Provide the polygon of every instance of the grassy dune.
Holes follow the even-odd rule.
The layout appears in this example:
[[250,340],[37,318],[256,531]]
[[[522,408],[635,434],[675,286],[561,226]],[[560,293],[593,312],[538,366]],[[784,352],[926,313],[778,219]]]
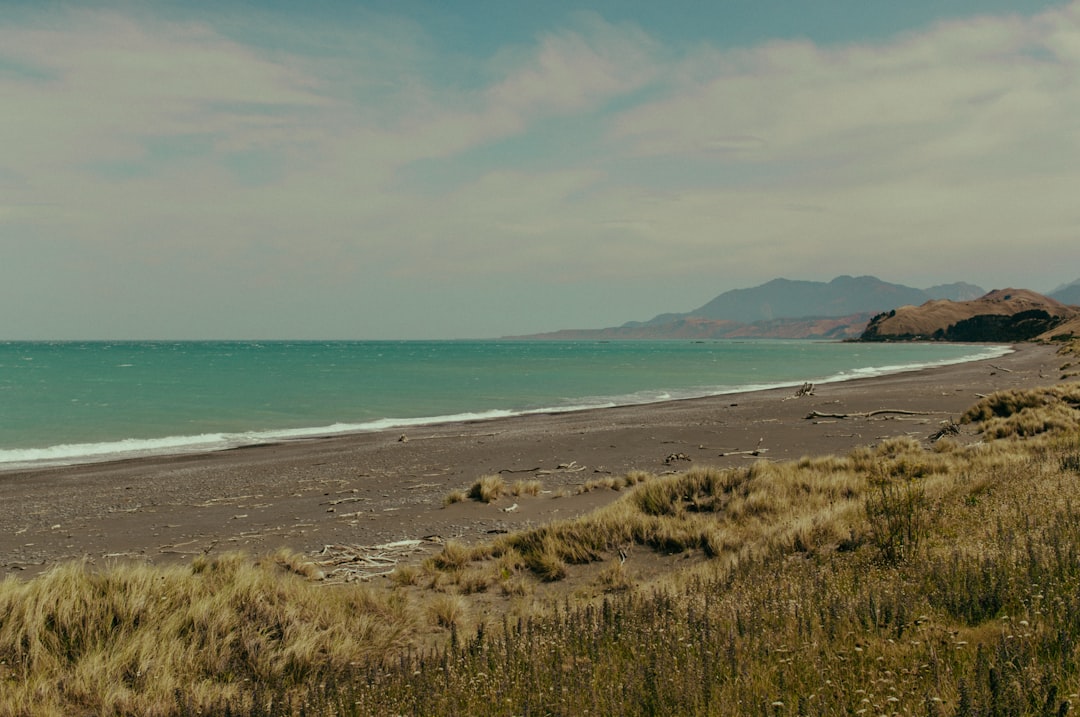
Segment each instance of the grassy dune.
[[[636,474],[591,489],[620,489],[619,499],[590,515],[473,546],[452,543],[421,565],[402,566],[390,579],[373,586],[321,584],[303,557],[285,552],[257,560],[234,554],[175,568],[64,566],[31,581],[0,582],[0,715],[77,714],[366,714],[1015,715],[1065,715],[1080,693],[1080,382],[1040,390],[994,394],[979,402],[961,419],[979,426],[985,440],[972,445],[895,438],[848,454],[724,470],[703,468],[664,477]],[[472,498],[485,501],[497,487],[487,485]]]

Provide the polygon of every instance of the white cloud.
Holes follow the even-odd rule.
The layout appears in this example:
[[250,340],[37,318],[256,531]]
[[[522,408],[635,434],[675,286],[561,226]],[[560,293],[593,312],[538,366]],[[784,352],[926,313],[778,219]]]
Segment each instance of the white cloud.
[[[723,250],[703,256],[700,265],[720,268],[727,262],[757,268],[759,275],[800,275],[799,266],[859,264],[859,272],[870,271],[887,251],[891,270],[940,273],[973,280],[990,266],[1001,275],[1016,258],[1038,252],[1042,246],[1072,255],[1079,212],[1068,196],[1080,186],[1080,89],[1073,41],[1080,29],[1080,3],[1029,19],[1010,17],[947,23],[882,44],[820,48],[806,42],[771,43],[757,48],[692,56],[673,72],[679,83],[668,97],[630,109],[613,123],[612,141],[647,161],[682,157],[689,167],[706,165],[734,176],[744,172],[746,181],[733,187],[700,185],[689,192],[694,199],[652,206],[644,217],[687,248],[724,229]],[[783,208],[805,204],[823,209],[810,216]]]
[[651,80],[655,69],[653,62],[654,43],[641,31],[633,28],[615,28],[594,17],[588,17],[583,32],[569,31],[544,36],[535,50],[520,67],[488,90],[488,100],[494,107],[503,108],[526,117],[539,113],[561,113],[595,107],[614,96],[639,88]]
[[[802,40],[739,49],[662,47],[638,27],[607,24],[595,15],[475,62],[490,84],[435,79],[417,25],[387,22],[336,35],[322,56],[305,55],[296,47],[262,47],[227,36],[208,22],[179,22],[80,10],[38,26],[0,26],[0,58],[23,70],[1,73],[0,226],[32,251],[29,236],[91,247],[79,260],[87,276],[115,277],[133,300],[149,281],[129,279],[141,271],[187,277],[209,296],[242,289],[249,304],[276,291],[360,293],[364,286],[471,285],[482,291],[486,277],[564,286],[601,281],[717,282],[718,291],[775,277],[827,279],[838,273],[880,273],[895,281],[970,279],[1031,264],[1028,254],[1054,253],[1064,265],[1077,258],[1075,190],[1080,184],[1080,2],[1033,17],[988,17],[947,23],[883,42],[821,47]],[[446,178],[427,187],[410,172],[427,162]],[[53,256],[43,249],[32,266],[48,266]],[[57,264],[57,282],[72,266]]]

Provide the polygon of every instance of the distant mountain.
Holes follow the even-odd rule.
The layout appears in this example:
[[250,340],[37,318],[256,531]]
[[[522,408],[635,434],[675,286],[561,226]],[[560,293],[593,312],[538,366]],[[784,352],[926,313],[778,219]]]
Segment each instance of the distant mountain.
[[970,284],[963,282],[958,282],[950,284],[934,286],[925,290],[931,300],[936,299],[944,299],[954,301],[968,301],[977,299],[987,293],[986,290],[976,285]]
[[612,328],[566,330],[515,338],[570,340],[772,338],[851,339],[860,337],[873,314],[906,305],[916,305],[932,300],[964,301],[979,297],[986,293],[980,287],[961,282],[921,289],[885,282],[873,276],[840,276],[829,282],[798,281],[779,278],[753,288],[732,290],[721,294],[703,306],[690,312],[661,314],[648,321],[634,321]]
[[[695,318],[732,321],[748,324],[779,319],[815,317],[840,317],[863,313],[873,313],[910,304],[916,305],[934,299],[968,300],[986,293],[979,287],[964,283],[936,286],[926,290],[885,282],[873,276],[840,276],[829,282],[800,281],[778,278],[756,287],[725,292],[699,308],[684,314],[662,314],[645,323],[654,326],[685,318]],[[639,326],[638,322],[630,322],[625,326]]]
[[809,339],[833,340],[856,339],[861,335],[872,315],[868,313],[861,313],[843,317],[780,319],[745,324],[734,321],[705,319],[694,317],[674,318],[670,321],[656,324],[640,323],[601,329],[573,329],[510,338],[556,340],[696,340],[764,338]]
[[919,306],[905,306],[879,314],[872,319],[861,338],[868,341],[905,340],[998,341],[1004,342],[1029,340],[1049,332],[1080,315],[1080,308],[1068,306],[1032,291],[1020,289],[1004,289],[990,292],[976,300],[968,301],[931,300]]
[[1048,297],[1067,305],[1080,306],[1080,279],[1069,284],[1064,285],[1047,294]]

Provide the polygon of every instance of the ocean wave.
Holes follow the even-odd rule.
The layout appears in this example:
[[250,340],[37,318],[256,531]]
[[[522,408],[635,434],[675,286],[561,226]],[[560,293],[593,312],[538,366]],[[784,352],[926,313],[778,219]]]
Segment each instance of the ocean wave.
[[338,423],[321,426],[278,429],[237,433],[213,433],[171,436],[159,438],[130,438],[92,443],[75,443],[33,448],[0,449],[0,469],[5,470],[101,462],[142,457],[219,451],[244,446],[315,437],[378,431],[418,425],[484,420],[519,415],[521,411],[492,410],[433,417],[401,418],[387,418],[361,423]]

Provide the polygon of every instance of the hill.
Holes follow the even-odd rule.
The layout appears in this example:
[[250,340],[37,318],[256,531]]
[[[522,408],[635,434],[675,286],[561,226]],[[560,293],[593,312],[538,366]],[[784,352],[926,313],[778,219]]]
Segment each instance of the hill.
[[598,329],[572,329],[512,338],[559,340],[603,340],[783,338],[840,340],[859,338],[874,314],[909,304],[917,304],[932,300],[962,301],[976,298],[986,293],[981,287],[961,282],[921,289],[885,282],[873,276],[839,276],[829,282],[802,281],[778,278],[756,287],[724,292],[699,308],[683,313],[664,313],[646,321],[630,321],[621,326]]
[[701,340],[763,338],[831,339],[835,340],[854,339],[859,337],[872,316],[870,311],[843,317],[777,319],[746,324],[735,321],[706,319],[690,316],[673,318],[669,321],[655,324],[628,324],[623,326],[598,329],[571,329],[512,338],[554,340]]
[[1066,341],[1080,337],[1080,316],[1079,316],[1058,325],[1038,336],[1036,340],[1047,341]]
[[985,292],[979,287],[962,283],[940,286],[925,290],[887,282],[872,276],[853,277],[844,275],[827,282],[797,281],[779,278],[753,288],[732,290],[721,294],[701,307],[685,314],[663,314],[646,323],[651,324],[666,323],[675,318],[690,317],[736,321],[746,324],[777,319],[815,317],[841,317],[866,312],[874,312],[935,299],[963,300],[976,298]]
[[874,316],[860,339],[867,341],[902,340],[997,341],[1023,341],[1038,337],[1079,316],[1080,309],[1068,306],[1033,291],[1009,288],[990,292],[976,300],[966,301],[932,300],[917,306],[905,306]]
[[1080,306],[1080,279],[1069,284],[1061,286],[1048,294],[1047,296],[1061,303],[1076,306]]

